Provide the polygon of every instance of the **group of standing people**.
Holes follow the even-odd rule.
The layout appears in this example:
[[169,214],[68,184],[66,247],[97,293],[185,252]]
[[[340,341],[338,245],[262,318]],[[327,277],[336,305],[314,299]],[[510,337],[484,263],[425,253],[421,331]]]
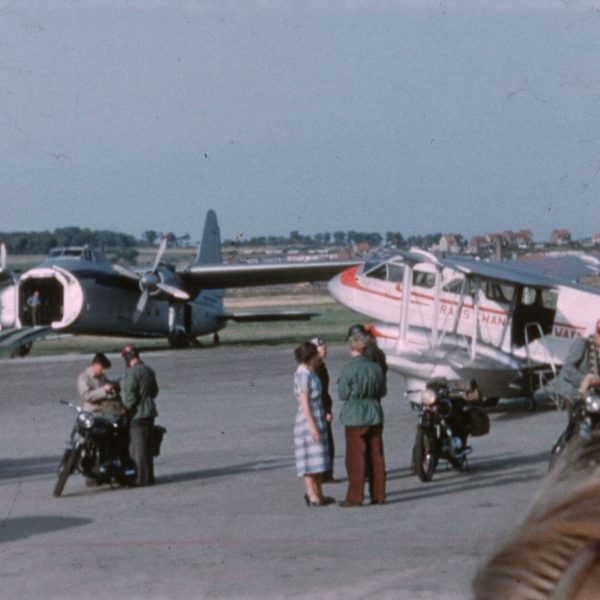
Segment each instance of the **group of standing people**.
[[[387,391],[386,385],[387,367],[384,353],[379,349],[372,335],[361,325],[355,325],[349,329],[347,338],[351,359],[342,370],[337,384],[339,399],[344,403],[339,418],[345,429],[346,455],[346,466],[349,484],[345,499],[338,504],[342,507],[354,507],[363,505],[365,482],[368,482],[371,504],[383,504],[385,500],[386,475],[383,442],[383,430],[384,418],[381,402]],[[329,391],[329,375],[324,360],[327,355],[327,344],[321,337],[299,345],[295,350],[295,356],[298,366],[294,378],[294,391],[298,406],[294,431],[296,468],[298,477],[303,477],[305,489],[304,499],[308,506],[325,506],[336,501],[322,492],[322,483],[335,482],[333,474],[334,445],[331,424],[333,420],[332,401]]]
[[[128,452],[132,464],[136,470],[135,486],[153,485],[155,481],[154,472],[152,438],[155,418],[158,414],[155,401],[159,390],[154,370],[142,361],[137,348],[131,344],[124,347],[121,352],[126,368],[122,386],[108,379],[105,371],[111,367],[111,363],[104,353],[98,353],[93,357],[91,365],[79,375],[77,385],[78,392],[83,401],[83,408],[95,415],[107,418],[127,418],[129,427]],[[87,486],[97,485],[94,480],[87,480]]]

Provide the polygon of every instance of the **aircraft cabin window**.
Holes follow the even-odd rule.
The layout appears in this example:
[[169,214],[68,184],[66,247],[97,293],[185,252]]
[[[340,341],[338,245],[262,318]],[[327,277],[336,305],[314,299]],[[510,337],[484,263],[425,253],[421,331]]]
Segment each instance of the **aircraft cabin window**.
[[402,282],[403,280],[404,267],[403,266],[391,263],[388,263],[387,268],[388,266],[387,280],[391,282]]
[[495,283],[490,282],[486,282],[484,290],[485,290],[485,296],[490,300],[501,303],[510,303],[514,295],[514,288],[509,286],[505,286]]
[[552,289],[542,290],[542,302],[545,309],[549,309],[555,311],[557,307],[557,303],[558,293],[556,290]]
[[433,288],[435,284],[435,274],[428,272],[418,271],[414,270],[413,273],[413,285],[421,287],[429,288]]
[[538,290],[528,287],[524,287],[522,291],[521,298],[521,304],[528,306],[532,305],[536,302],[536,298]]
[[446,284],[443,289],[446,292],[452,293],[457,295],[461,293],[463,283],[463,279],[455,279]]

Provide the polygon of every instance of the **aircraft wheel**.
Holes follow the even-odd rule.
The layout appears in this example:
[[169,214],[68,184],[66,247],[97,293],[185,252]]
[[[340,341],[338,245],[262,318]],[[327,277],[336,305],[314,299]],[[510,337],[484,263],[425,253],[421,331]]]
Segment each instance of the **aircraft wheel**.
[[218,333],[215,332],[213,336],[213,341],[215,345],[219,345],[220,341],[220,337]]

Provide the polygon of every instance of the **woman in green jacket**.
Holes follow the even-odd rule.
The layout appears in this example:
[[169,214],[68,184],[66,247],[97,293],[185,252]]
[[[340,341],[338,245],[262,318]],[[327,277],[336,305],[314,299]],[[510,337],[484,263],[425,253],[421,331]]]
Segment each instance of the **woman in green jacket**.
[[359,506],[363,503],[365,479],[369,479],[371,498],[371,504],[381,504],[385,502],[385,483],[386,477],[382,435],[384,418],[380,400],[386,393],[384,374],[380,366],[367,358],[364,354],[369,341],[363,334],[356,334],[349,338],[350,350],[353,358],[342,370],[338,385],[339,398],[345,403],[340,414],[340,421],[345,426],[346,448],[346,465],[349,481],[346,499],[339,505],[344,507]]

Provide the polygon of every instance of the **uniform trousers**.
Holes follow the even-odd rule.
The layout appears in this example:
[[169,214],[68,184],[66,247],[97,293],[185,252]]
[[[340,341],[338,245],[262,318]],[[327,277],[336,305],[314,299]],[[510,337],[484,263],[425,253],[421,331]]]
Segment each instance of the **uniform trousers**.
[[372,502],[380,503],[385,501],[386,474],[383,444],[383,425],[374,425],[370,426],[359,426],[345,427],[346,449],[346,466],[349,482],[349,486],[347,491],[346,502],[350,504],[362,504],[364,497],[364,490],[365,480],[369,479],[369,488]]
[[144,418],[131,421],[130,426],[130,438],[129,453],[131,458],[135,465],[137,471],[135,483],[139,486],[151,485],[155,483],[153,461],[152,433],[154,424],[154,418]]

